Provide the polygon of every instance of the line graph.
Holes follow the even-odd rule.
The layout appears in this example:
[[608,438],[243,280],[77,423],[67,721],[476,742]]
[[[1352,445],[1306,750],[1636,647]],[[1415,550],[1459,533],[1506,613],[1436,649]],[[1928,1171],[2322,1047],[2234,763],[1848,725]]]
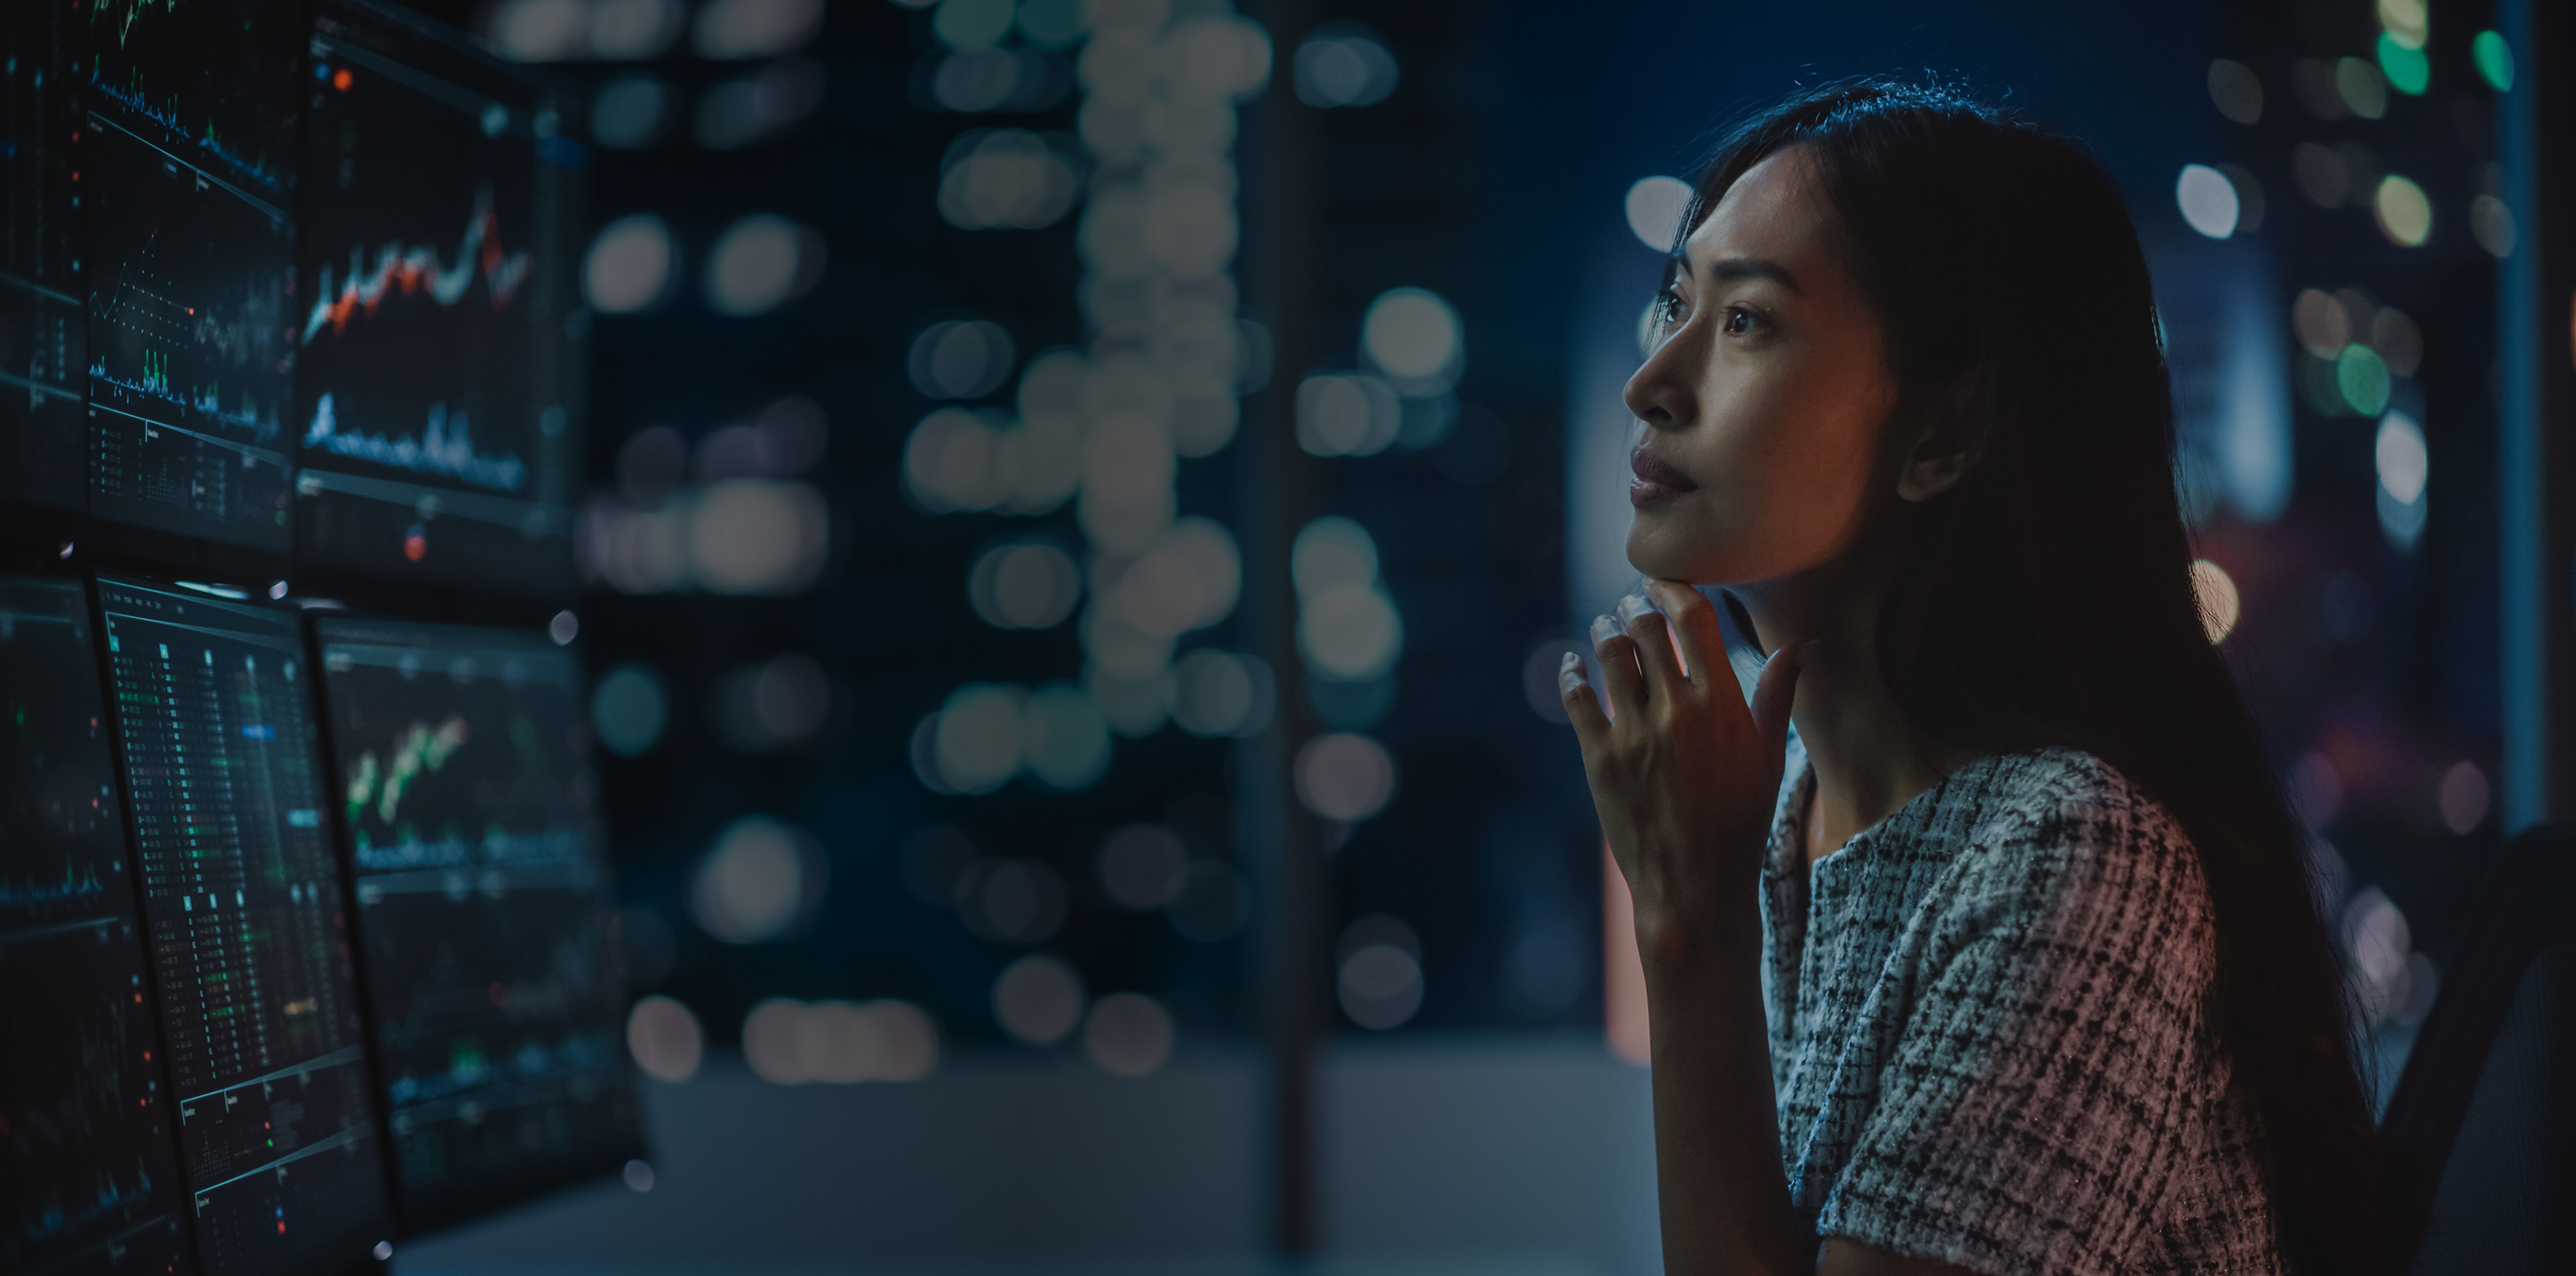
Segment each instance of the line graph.
[[[172,354],[179,352],[185,365],[206,372],[228,367],[254,383],[283,381],[269,366],[275,359],[283,290],[272,280],[242,280],[240,300],[193,304],[176,299],[183,287],[163,272],[161,235],[152,231],[130,259],[101,273],[91,299],[93,322],[131,335],[123,341],[94,342],[89,376],[100,385],[179,409],[181,421],[190,415],[267,440],[283,433],[276,402],[244,389],[228,408],[222,378],[210,375],[181,388],[172,378]],[[110,353],[132,347],[135,366],[121,372],[110,369]]]
[[0,884],[0,908],[32,909],[104,897],[105,888],[93,867],[66,865],[62,879],[56,882],[33,882],[15,886]]
[[[115,25],[117,43],[121,48],[125,45],[137,20],[155,8],[155,0],[94,0],[91,6],[93,26],[103,17]],[[176,11],[178,0],[158,0],[159,7],[166,12]]]
[[497,491],[517,492],[526,480],[525,464],[513,453],[487,457],[473,449],[466,413],[449,411],[444,403],[432,403],[422,436],[402,435],[389,438],[382,435],[339,432],[332,394],[326,392],[318,397],[314,418],[301,443],[307,448],[427,474],[441,475]]
[[414,720],[398,735],[390,748],[390,764],[380,764],[374,749],[365,750],[351,769],[348,787],[348,817],[352,826],[359,822],[369,803],[374,802],[379,819],[390,826],[397,818],[402,798],[411,784],[424,773],[435,775],[470,738],[470,728],[463,716],[451,716],[435,727],[426,721]]
[[191,130],[182,123],[176,96],[159,105],[141,88],[139,71],[123,86],[110,82],[100,68],[93,66],[89,83],[101,96],[145,120],[155,123],[223,166],[237,177],[256,183],[273,194],[284,190],[283,178],[274,167],[239,153],[221,139],[211,119],[202,130]]
[[451,266],[443,263],[435,246],[391,244],[379,248],[372,268],[361,267],[362,248],[352,247],[348,274],[335,293],[333,269],[322,266],[316,300],[302,331],[302,343],[310,345],[326,326],[338,336],[356,314],[372,317],[387,295],[397,291],[406,295],[424,290],[440,307],[453,307],[465,299],[478,275],[484,282],[493,311],[506,310],[533,270],[533,255],[525,250],[505,251],[489,187],[479,193]]

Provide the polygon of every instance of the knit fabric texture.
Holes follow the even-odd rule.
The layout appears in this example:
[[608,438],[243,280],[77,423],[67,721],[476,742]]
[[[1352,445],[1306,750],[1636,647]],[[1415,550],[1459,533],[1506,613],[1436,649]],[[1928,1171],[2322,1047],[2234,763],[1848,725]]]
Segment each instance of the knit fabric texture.
[[2191,842],[2169,813],[2104,761],[2069,748],[1982,757],[1808,868],[1802,823],[1813,781],[1803,748],[1792,742],[1764,869],[1764,992],[1783,1151],[1793,1201],[1818,1232],[1998,1276],[2184,1272],[2273,1274],[2283,1270],[2251,1110],[2235,1092],[2208,1019],[2216,943],[2208,889]]

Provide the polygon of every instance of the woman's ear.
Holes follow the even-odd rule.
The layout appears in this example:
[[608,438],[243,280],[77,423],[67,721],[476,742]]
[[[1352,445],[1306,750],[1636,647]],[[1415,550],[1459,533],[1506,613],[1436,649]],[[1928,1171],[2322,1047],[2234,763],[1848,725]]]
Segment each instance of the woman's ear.
[[1897,474],[1897,493],[1904,501],[1925,502],[1953,488],[1969,473],[1981,451],[1990,410],[1984,394],[1984,379],[1980,370],[1972,369],[1958,377],[1924,415]]

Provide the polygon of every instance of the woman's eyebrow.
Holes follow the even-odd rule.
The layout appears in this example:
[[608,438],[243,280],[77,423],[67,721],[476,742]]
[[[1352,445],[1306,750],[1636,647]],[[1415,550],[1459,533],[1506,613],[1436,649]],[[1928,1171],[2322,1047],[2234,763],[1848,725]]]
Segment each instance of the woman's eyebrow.
[[1750,279],[1767,279],[1794,293],[1802,292],[1794,277],[1784,268],[1775,263],[1756,258],[1737,256],[1716,260],[1709,265],[1709,273],[1713,283],[1723,284]]

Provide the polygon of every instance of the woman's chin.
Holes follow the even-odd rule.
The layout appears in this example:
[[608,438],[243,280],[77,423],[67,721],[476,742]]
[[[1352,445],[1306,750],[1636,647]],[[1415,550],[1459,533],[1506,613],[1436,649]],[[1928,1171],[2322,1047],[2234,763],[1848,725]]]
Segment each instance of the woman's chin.
[[1650,579],[1675,579],[1697,583],[1707,564],[1699,560],[1706,556],[1684,552],[1665,537],[1649,531],[1642,523],[1630,533],[1626,548],[1626,557],[1634,568]]

